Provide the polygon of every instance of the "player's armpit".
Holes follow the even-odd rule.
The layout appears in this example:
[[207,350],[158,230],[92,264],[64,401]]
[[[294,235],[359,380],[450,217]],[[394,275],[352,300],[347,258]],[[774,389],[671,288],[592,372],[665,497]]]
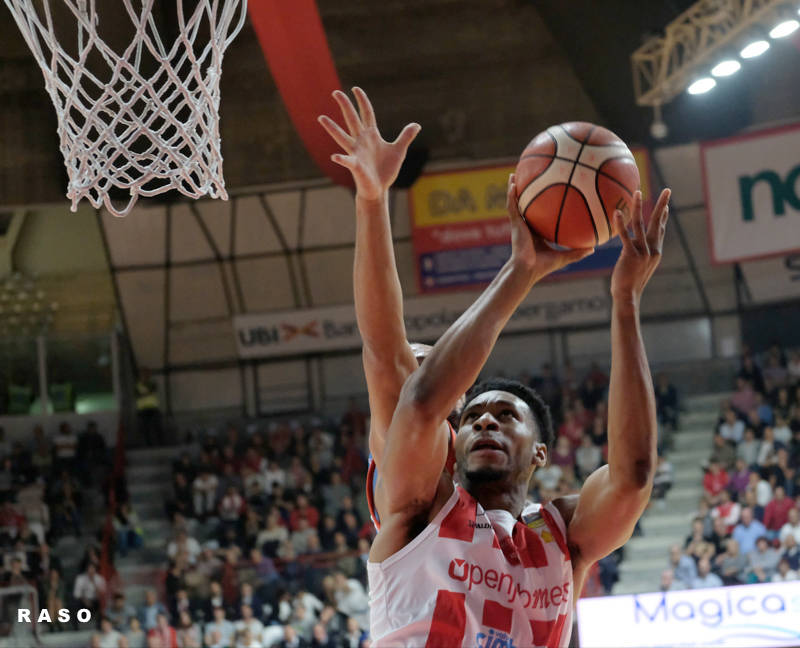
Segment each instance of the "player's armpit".
[[[588,565],[602,558],[624,544],[631,536],[637,521],[645,509],[650,498],[651,483],[640,489],[619,486],[612,480],[609,471],[609,466],[605,465],[595,471],[587,478],[574,505],[574,511],[567,523],[568,544],[575,547],[577,556],[573,556],[573,568]],[[564,515],[562,507],[568,508],[570,503],[559,501],[554,503]]]

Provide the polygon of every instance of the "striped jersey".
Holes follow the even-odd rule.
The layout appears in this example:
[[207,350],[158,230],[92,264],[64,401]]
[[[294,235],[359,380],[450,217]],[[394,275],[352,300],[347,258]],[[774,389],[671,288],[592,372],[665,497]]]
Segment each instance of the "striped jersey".
[[454,492],[430,524],[405,547],[381,563],[368,562],[371,636],[375,647],[486,648],[567,648],[571,634],[573,607],[573,578],[564,520],[553,505],[528,503],[517,520],[506,510],[486,510],[463,488],[456,486]]

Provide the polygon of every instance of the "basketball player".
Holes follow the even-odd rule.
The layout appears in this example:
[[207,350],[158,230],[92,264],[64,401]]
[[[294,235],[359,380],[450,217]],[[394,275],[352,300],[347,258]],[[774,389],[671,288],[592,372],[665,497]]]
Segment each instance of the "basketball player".
[[547,408],[534,393],[518,383],[493,381],[473,389],[463,413],[455,446],[458,487],[444,469],[448,438],[439,431],[454,402],[474,382],[505,323],[536,281],[566,262],[534,238],[517,211],[513,177],[509,184],[508,205],[512,228],[512,256],[483,294],[440,339],[425,362],[405,380],[385,436],[376,498],[383,522],[370,554],[371,626],[376,645],[435,646],[567,646],[569,639],[575,590],[579,592],[589,566],[625,542],[648,501],[655,461],[656,430],[654,397],[639,327],[638,310],[642,291],[659,262],[667,218],[668,189],[661,194],[646,232],[641,213],[641,195],[636,192],[630,235],[619,212],[613,217],[624,247],[612,277],[612,370],[609,400],[609,464],[589,476],[579,496],[561,498],[543,506],[526,502],[529,479],[536,468],[545,465],[552,429]]
[[[333,160],[351,171],[356,187],[356,230],[354,272],[354,294],[357,322],[363,343],[362,358],[368,389],[371,419],[369,432],[370,466],[367,482],[367,495],[373,523],[379,528],[378,498],[374,497],[374,487],[378,485],[377,474],[383,455],[386,434],[404,382],[431,350],[428,344],[408,343],[403,316],[403,297],[395,260],[389,212],[389,189],[396,179],[409,146],[422,128],[416,123],[407,124],[394,142],[385,142],[378,129],[373,107],[363,90],[357,87],[353,89],[359,111],[342,91],[332,93],[341,110],[347,131],[343,130],[328,116],[319,116],[320,123],[346,153],[332,156]],[[542,245],[542,267],[554,271],[589,254],[592,250],[578,250],[566,253],[556,253]],[[440,434],[448,440],[449,452],[444,472],[452,476],[454,461],[454,434],[449,423],[442,420]]]

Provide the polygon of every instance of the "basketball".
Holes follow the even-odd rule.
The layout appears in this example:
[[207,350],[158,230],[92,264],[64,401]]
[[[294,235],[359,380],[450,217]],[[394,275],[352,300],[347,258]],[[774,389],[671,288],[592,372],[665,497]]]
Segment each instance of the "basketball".
[[570,122],[551,127],[534,138],[523,151],[518,162],[515,181],[520,212],[533,230],[548,241],[569,248],[587,248],[601,245],[616,235],[613,220],[614,209],[621,209],[627,220],[632,206],[633,195],[640,185],[639,173],[632,153],[624,142],[608,129],[586,122]]

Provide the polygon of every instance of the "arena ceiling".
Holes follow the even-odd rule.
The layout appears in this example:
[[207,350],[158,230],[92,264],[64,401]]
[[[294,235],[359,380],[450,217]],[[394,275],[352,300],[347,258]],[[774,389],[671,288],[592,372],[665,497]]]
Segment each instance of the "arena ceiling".
[[[434,160],[480,159],[515,156],[535,133],[555,122],[579,119],[599,121],[632,142],[646,142],[652,115],[634,105],[629,57],[646,35],[658,30],[692,2],[688,1],[590,0],[404,0],[319,0],[318,4],[335,64],[344,88],[359,84],[372,95],[384,130],[395,134],[407,121],[419,121],[424,127],[416,146]],[[222,136],[227,186],[233,188],[315,177],[319,174],[292,126],[265,63],[253,29],[248,23],[225,55],[222,80]],[[66,177],[58,147],[55,116],[38,67],[8,14],[0,26],[0,206],[63,201]],[[752,123],[786,118],[797,113],[799,85],[790,81],[800,60],[799,50],[785,47],[745,71],[738,82],[694,102],[680,97],[664,114],[670,129],[670,142],[712,137],[740,130]]]

